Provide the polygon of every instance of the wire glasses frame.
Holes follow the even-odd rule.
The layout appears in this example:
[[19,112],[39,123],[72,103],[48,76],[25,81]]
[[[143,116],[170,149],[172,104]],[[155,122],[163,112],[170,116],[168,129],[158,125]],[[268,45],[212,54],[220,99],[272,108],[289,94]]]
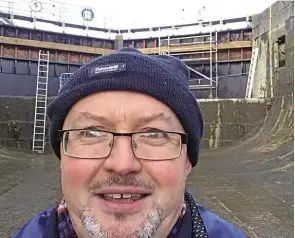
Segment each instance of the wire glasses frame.
[[[136,158],[146,160],[170,160],[178,158],[181,153],[183,144],[188,144],[188,135],[185,133],[165,131],[158,130],[141,132],[124,133],[120,133],[88,128],[86,129],[80,129],[60,130],[58,131],[59,137],[59,141],[61,141],[64,154],[71,157],[83,159],[94,159],[105,158],[109,156],[113,150],[114,140],[115,137],[131,137],[131,148],[133,153]],[[80,138],[85,135],[83,133],[88,133],[86,137]],[[96,136],[97,133],[100,136]]]

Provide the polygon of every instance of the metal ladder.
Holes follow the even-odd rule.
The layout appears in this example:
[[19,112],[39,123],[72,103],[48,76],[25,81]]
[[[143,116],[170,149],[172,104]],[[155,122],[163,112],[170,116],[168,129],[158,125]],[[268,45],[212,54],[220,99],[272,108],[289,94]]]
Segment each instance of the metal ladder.
[[38,67],[37,78],[36,97],[35,106],[34,131],[33,138],[33,146],[32,150],[43,154],[45,147],[45,137],[46,119],[47,97],[48,74],[49,70],[49,51],[44,52],[40,50],[39,53]]
[[251,60],[249,71],[247,85],[246,89],[245,98],[250,98],[252,97],[252,93],[254,81],[255,72],[257,63],[259,48],[254,45],[253,46]]

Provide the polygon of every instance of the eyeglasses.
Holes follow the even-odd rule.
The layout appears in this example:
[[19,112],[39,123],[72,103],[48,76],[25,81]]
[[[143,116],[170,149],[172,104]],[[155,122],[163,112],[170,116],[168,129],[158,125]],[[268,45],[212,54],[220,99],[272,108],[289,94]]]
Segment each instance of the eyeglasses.
[[119,133],[106,131],[95,129],[73,129],[71,130],[58,130],[61,142],[62,140],[64,154],[71,157],[92,159],[105,158],[110,155],[114,144],[114,137],[123,136],[131,137],[131,146],[134,156],[139,159],[150,160],[169,160],[178,158],[180,156],[182,148],[182,144],[188,144],[188,137],[186,133],[171,132],[163,131],[133,132],[135,133]]

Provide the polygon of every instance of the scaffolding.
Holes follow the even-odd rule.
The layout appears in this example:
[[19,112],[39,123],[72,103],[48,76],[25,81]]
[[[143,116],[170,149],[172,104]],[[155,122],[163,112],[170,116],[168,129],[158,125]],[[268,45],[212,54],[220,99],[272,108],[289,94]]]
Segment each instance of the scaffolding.
[[[211,21],[208,25],[210,29],[208,33],[194,36],[182,37],[172,37],[169,35],[164,38],[159,37],[159,54],[163,54],[173,56],[178,58],[186,64],[187,68],[191,71],[193,75],[197,75],[199,78],[189,78],[190,85],[190,89],[195,90],[203,90],[205,89],[210,91],[209,98],[213,98],[213,89],[215,89],[215,97],[218,97],[217,91],[218,87],[218,35],[217,31],[212,31],[212,25]],[[203,73],[193,67],[199,65],[209,65],[209,73],[203,72]]]
[[74,73],[62,73],[59,78],[59,86],[58,93],[59,93],[61,89],[64,85],[65,83]]

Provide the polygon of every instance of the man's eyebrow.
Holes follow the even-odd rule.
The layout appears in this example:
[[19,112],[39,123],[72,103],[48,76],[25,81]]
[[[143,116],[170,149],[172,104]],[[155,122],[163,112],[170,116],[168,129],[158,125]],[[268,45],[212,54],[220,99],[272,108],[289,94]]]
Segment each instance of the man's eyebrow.
[[[144,125],[154,121],[160,120],[161,121],[165,121],[169,123],[172,123],[172,118],[166,114],[162,112],[158,113],[154,113],[150,115],[140,117],[137,122],[138,125]],[[77,122],[85,120],[90,120],[98,122],[109,123],[108,119],[106,117],[102,116],[95,115],[88,112],[80,112],[73,122],[72,125],[75,126]]]
[[107,118],[102,116],[95,115],[88,112],[80,112],[76,118],[74,120],[72,124],[74,125],[81,120],[90,120],[100,122],[106,122],[107,120]]
[[143,125],[151,122],[159,120],[169,122],[167,123],[172,123],[172,118],[166,114],[162,112],[158,113],[154,113],[151,115],[143,116],[138,119],[138,123],[139,125]]

